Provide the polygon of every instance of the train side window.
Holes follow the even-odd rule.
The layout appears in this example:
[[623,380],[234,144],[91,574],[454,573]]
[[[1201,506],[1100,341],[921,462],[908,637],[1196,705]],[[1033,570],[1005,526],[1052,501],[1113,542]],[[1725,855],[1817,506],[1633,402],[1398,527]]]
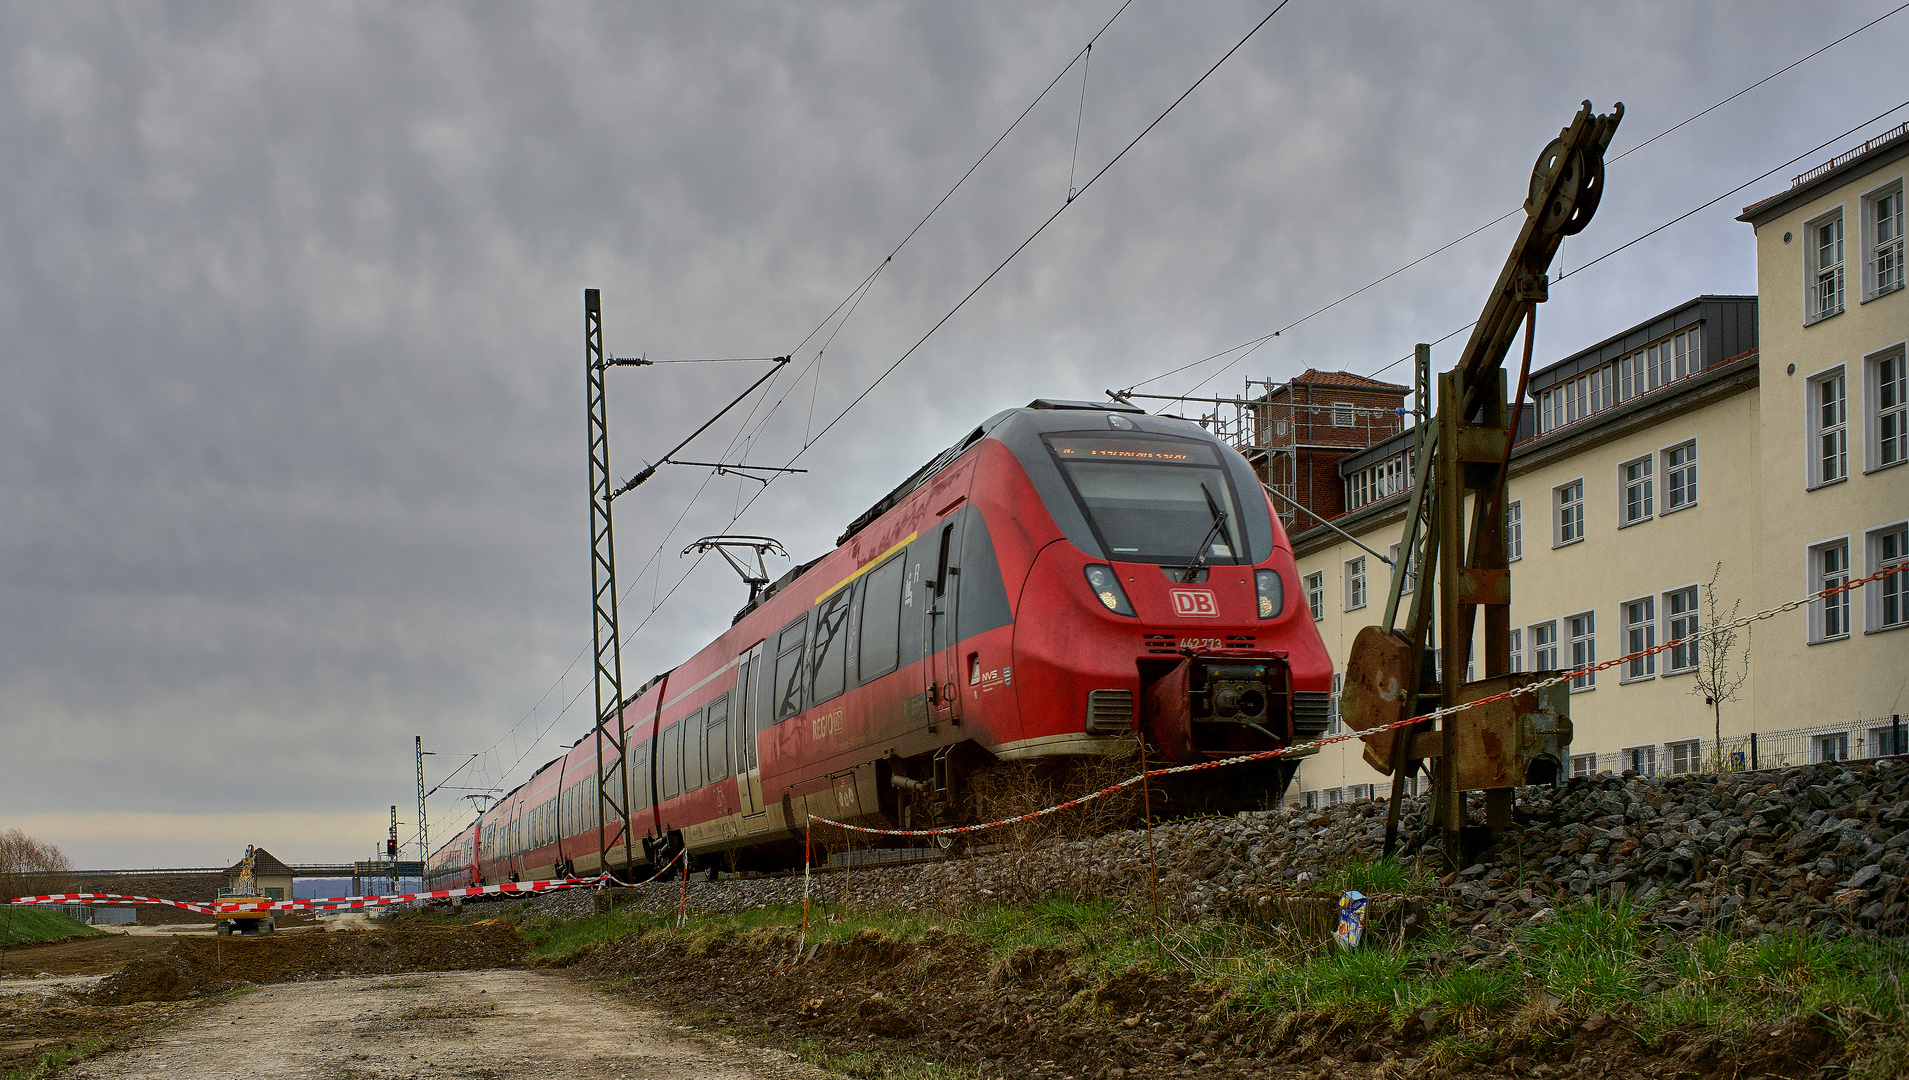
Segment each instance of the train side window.
[[703,787],[707,781],[704,739],[704,714],[700,711],[684,721],[683,750],[683,791],[692,792]]
[[708,782],[717,782],[732,775],[729,750],[727,721],[729,708],[729,699],[726,694],[708,707],[706,726],[706,738],[708,769]]
[[653,805],[655,785],[651,767],[651,740],[645,739],[641,744],[633,749],[630,774],[632,812]]
[[814,645],[811,651],[812,663],[812,704],[819,704],[838,696],[845,690],[847,645],[847,627],[853,591],[844,587],[818,609]]
[[778,650],[775,668],[776,704],[773,715],[777,722],[803,711],[802,653],[806,631],[807,615],[781,632],[778,642]]
[[669,801],[682,793],[682,764],[681,751],[683,724],[679,723],[666,728],[661,737],[659,769],[661,780],[661,801]]
[[896,555],[866,576],[859,625],[858,669],[860,682],[865,683],[897,669],[900,653],[900,633],[903,598],[902,585],[907,564],[906,553]]

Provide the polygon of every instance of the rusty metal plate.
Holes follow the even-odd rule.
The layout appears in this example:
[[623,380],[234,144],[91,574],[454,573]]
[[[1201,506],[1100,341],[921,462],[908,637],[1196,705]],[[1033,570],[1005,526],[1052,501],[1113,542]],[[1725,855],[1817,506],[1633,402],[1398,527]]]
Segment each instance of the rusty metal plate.
[[[1524,785],[1532,763],[1546,759],[1556,762],[1561,770],[1568,762],[1572,725],[1566,713],[1569,703],[1568,686],[1561,685],[1513,694],[1509,699],[1488,703],[1447,718],[1451,731],[1454,773],[1459,791],[1488,790]],[[1463,685],[1457,696],[1460,703],[1481,700],[1545,678],[1552,672],[1517,673]]]
[[[1340,717],[1356,732],[1395,723],[1410,717],[1414,695],[1407,690],[1411,675],[1412,645],[1404,634],[1368,625],[1357,633],[1346,663],[1340,703]],[[1365,737],[1365,759],[1382,773],[1390,774],[1393,733],[1388,731]]]

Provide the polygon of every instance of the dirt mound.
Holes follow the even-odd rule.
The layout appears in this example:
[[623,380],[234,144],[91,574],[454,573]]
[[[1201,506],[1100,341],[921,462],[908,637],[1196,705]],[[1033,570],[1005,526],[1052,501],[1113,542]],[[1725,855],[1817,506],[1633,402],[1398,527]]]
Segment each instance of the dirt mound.
[[264,984],[312,978],[523,966],[529,946],[510,924],[498,919],[463,927],[174,941],[164,955],[135,961],[123,971],[105,980],[88,998],[93,1004],[110,1005],[144,1001],[174,1001],[218,991],[242,983]]

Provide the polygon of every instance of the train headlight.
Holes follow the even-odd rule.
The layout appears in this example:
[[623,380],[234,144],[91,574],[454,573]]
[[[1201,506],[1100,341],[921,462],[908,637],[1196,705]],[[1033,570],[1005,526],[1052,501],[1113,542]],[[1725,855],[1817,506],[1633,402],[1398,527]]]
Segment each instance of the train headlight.
[[1103,606],[1114,613],[1131,616],[1135,613],[1112,568],[1104,565],[1087,565],[1084,572],[1090,586]]
[[1277,570],[1263,569],[1255,572],[1258,597],[1258,612],[1260,620],[1277,617],[1282,611],[1284,599],[1283,581]]

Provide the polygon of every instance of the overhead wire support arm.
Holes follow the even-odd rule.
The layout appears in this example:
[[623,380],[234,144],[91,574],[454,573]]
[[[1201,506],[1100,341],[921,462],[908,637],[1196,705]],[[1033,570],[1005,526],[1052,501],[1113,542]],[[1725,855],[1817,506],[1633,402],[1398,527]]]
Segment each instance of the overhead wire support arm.
[[777,373],[791,359],[788,355],[774,358],[775,366],[654,463],[645,468],[609,494],[608,499],[612,501],[650,479],[661,465],[670,463],[673,456],[708,429]]

